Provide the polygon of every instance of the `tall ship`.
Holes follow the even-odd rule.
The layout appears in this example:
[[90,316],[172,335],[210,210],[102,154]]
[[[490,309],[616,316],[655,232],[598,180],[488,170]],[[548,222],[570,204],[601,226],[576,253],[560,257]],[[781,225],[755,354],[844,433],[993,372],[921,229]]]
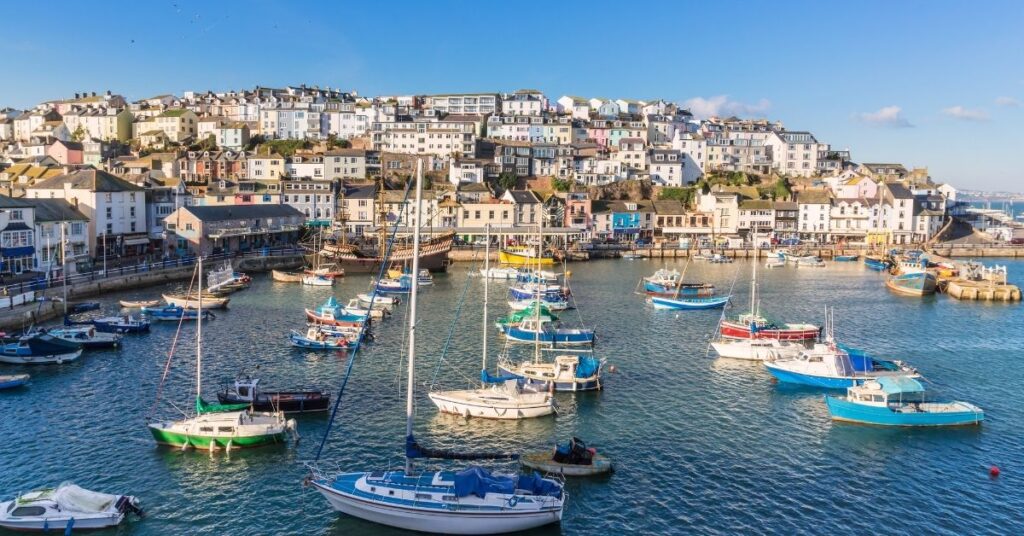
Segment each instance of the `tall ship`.
[[[378,177],[376,182],[377,234],[375,241],[349,242],[344,207],[344,196],[340,199],[338,217],[332,232],[324,231],[325,235],[318,248],[313,249],[313,254],[322,260],[333,263],[347,273],[376,273],[383,259],[387,256],[389,262],[401,265],[411,264],[414,254],[410,232],[406,242],[396,241],[390,254],[386,251],[392,224],[385,200],[384,178]],[[454,243],[455,233],[452,229],[420,242],[419,264],[421,268],[434,272],[445,272],[450,262],[448,255]]]

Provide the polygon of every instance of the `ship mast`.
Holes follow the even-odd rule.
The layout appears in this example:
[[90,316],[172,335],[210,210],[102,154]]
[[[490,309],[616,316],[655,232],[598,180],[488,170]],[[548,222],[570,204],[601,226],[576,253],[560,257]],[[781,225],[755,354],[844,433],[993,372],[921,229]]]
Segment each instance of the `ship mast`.
[[[406,439],[412,438],[414,409],[414,368],[416,344],[416,326],[418,293],[419,251],[420,246],[419,223],[421,215],[422,185],[422,161],[417,161],[415,205],[416,211],[414,218],[412,273],[412,285],[409,308],[408,363],[406,391]],[[407,457],[405,471],[407,475],[412,472],[412,459]],[[381,251],[382,260],[385,250]]]
[[388,212],[385,203],[385,187],[386,181],[382,173],[377,177],[376,184],[377,188],[378,222],[378,256],[383,257],[386,251],[387,237],[387,218]]

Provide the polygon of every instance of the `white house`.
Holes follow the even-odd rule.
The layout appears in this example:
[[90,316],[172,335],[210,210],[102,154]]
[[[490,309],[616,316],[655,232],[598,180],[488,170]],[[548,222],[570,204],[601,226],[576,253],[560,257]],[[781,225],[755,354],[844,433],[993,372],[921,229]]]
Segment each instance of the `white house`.
[[71,173],[57,176],[37,182],[26,190],[26,197],[38,199],[65,199],[89,219],[89,250],[110,257],[141,254],[147,250],[150,242],[147,234],[146,221],[146,202],[143,189],[110,173],[94,169],[84,169]]
[[569,114],[578,119],[589,119],[591,108],[589,101],[581,97],[575,96],[563,96],[556,100],[559,112]]
[[832,201],[830,191],[825,189],[807,189],[797,193],[797,201],[799,213],[798,222],[799,235],[802,239],[820,242],[829,242],[831,226],[831,207]]
[[704,175],[707,148],[705,138],[700,134],[676,130],[670,147],[680,152],[680,156],[683,163],[683,175],[682,180],[683,184],[691,184],[699,180]]

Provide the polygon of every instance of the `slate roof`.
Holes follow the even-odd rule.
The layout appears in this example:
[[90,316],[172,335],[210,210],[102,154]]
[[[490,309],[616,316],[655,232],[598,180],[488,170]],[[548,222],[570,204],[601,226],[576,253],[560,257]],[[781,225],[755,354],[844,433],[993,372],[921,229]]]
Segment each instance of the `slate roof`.
[[88,221],[88,218],[67,201],[63,199],[29,199],[27,200],[35,209],[35,221],[40,222],[83,221]]
[[65,184],[70,184],[72,189],[88,190],[92,192],[112,192],[139,191],[143,189],[123,179],[105,171],[93,169],[84,169],[72,173],[55,176],[35,183],[30,189],[63,189]]
[[509,190],[507,191],[515,203],[520,204],[533,204],[541,202],[531,190]]
[[266,205],[235,205],[213,206],[195,206],[181,207],[203,222],[209,222],[242,219],[285,217],[306,217],[301,211],[289,205],[264,204]]

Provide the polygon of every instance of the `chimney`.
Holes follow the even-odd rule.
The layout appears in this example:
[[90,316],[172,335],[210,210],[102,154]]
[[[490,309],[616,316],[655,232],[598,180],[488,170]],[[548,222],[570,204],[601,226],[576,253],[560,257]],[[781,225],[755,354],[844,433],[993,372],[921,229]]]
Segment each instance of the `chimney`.
[[80,98],[80,94],[76,92],[74,95],[75,100],[76,99]]
[[76,209],[78,208],[78,201],[77,197],[72,197],[70,201],[71,201],[72,206]]
[[94,90],[91,94],[92,97],[95,97],[96,96],[96,92]]

